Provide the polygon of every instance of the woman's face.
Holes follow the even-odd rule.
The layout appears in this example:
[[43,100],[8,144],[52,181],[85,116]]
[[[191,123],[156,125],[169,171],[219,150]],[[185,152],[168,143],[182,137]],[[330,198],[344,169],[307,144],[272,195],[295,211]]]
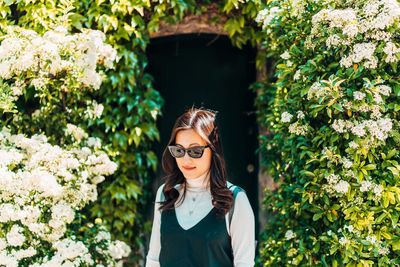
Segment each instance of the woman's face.
[[[211,149],[208,147],[204,149],[204,152],[201,158],[191,158],[186,152],[184,156],[180,158],[176,158],[177,165],[183,174],[186,179],[191,179],[196,178],[204,174],[209,171],[211,164],[212,153]],[[181,130],[177,132],[175,140],[176,145],[181,147],[186,148],[197,146],[203,146],[208,145],[201,136],[196,133],[193,129],[187,129],[185,130]]]

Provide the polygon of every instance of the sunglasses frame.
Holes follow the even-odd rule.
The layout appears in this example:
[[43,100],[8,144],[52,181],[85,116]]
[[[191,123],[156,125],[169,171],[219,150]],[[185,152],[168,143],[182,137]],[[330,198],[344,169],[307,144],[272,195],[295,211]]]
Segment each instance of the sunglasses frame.
[[[187,153],[189,157],[196,159],[203,157],[204,151],[207,147],[211,147],[209,145],[201,146],[195,146],[187,148],[184,148],[180,146],[172,145],[168,145],[168,149],[172,157],[177,158],[183,158],[185,155]],[[192,150],[194,148],[201,148],[201,153],[200,157],[193,157],[189,154],[189,150]],[[175,157],[171,150],[172,148],[176,148],[175,147],[179,148],[183,150],[185,151],[181,157]]]

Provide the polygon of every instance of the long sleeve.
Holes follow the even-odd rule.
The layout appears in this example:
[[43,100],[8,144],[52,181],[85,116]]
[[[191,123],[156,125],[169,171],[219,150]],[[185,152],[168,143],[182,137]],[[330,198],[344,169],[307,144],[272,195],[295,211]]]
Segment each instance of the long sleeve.
[[156,202],[160,202],[162,190],[164,186],[164,184],[159,187],[157,191],[155,204],[154,209],[154,216],[151,235],[149,249],[146,259],[146,263],[145,267],[158,267],[160,266],[159,261],[159,256],[161,247],[160,238],[161,213],[159,210],[160,204]]
[[230,230],[232,241],[232,245],[234,256],[234,267],[254,267],[255,249],[255,223],[254,214],[246,194],[243,192],[239,192],[236,197],[235,205],[231,223]]

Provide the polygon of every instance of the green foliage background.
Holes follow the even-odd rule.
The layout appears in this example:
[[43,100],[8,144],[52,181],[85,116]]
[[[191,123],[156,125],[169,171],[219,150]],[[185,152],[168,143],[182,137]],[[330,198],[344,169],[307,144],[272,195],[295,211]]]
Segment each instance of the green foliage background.
[[[266,124],[270,132],[261,137],[264,162],[280,186],[277,191],[266,192],[264,203],[271,215],[262,239],[260,266],[399,266],[400,235],[399,228],[399,169],[399,105],[400,87],[397,63],[385,63],[384,41],[372,41],[360,31],[349,45],[326,46],[326,40],[332,33],[327,24],[313,32],[313,16],[325,8],[331,14],[332,10],[361,9],[368,1],[340,1],[266,1],[266,9],[279,8],[281,12],[264,28],[265,38],[262,46],[269,49],[268,57],[276,62],[275,77],[259,88],[258,102],[261,124]],[[350,131],[342,133],[335,131],[333,124],[340,119],[346,121],[360,121],[371,120],[372,116],[360,107],[378,105],[383,118],[391,119],[393,127],[384,141],[372,138],[369,132],[361,138]],[[378,44],[374,55],[378,60],[377,68],[367,68],[362,61],[347,68],[340,64],[340,60],[351,52],[353,43],[372,42]],[[350,186],[346,193],[328,192],[329,182],[327,178],[333,173]],[[373,96],[378,84],[388,85],[393,91],[380,103],[375,101]],[[361,188],[364,181],[369,181],[383,188],[380,198],[374,190],[365,191]],[[320,89],[329,92],[315,97],[307,97],[316,81],[322,85]],[[308,127],[305,135],[290,133],[290,123]],[[392,33],[398,33],[398,20],[383,30]],[[341,38],[347,38],[338,25],[333,31]],[[354,96],[356,91],[362,91],[367,96],[359,101]],[[286,111],[294,116],[288,123],[282,116]],[[303,113],[304,117],[297,117],[298,111]],[[348,160],[351,164],[347,167],[343,162]],[[399,46],[398,38],[394,37],[394,42]],[[290,57],[282,56],[286,52]],[[381,4],[385,1],[375,1]]]
[[[137,264],[142,256],[143,240],[150,230],[140,212],[145,203],[151,202],[149,187],[152,174],[158,164],[156,156],[151,150],[151,143],[160,140],[155,121],[162,115],[163,98],[153,87],[151,76],[144,71],[147,65],[146,48],[150,41],[150,33],[157,31],[160,22],[177,23],[188,14],[202,14],[210,4],[217,5],[221,13],[228,16],[225,26],[234,46],[241,47],[248,42],[259,47],[256,65],[261,69],[268,60],[276,62],[269,71],[273,76],[252,85],[251,89],[257,92],[258,123],[269,131],[260,137],[264,163],[281,187],[275,192],[266,192],[265,205],[271,215],[260,245],[261,256],[257,263],[261,266],[311,265],[324,266],[378,266],[399,265],[400,236],[398,224],[400,195],[399,180],[400,165],[398,151],[400,136],[398,131],[400,83],[396,64],[382,64],[372,70],[357,64],[349,68],[340,67],[339,60],[348,53],[351,47],[327,48],[325,44],[329,32],[322,32],[317,38],[311,39],[312,16],[328,5],[332,8],[346,8],[358,1],[302,1],[307,4],[300,17],[292,14],[294,1],[242,1],[236,0],[216,1],[186,1],[180,0],[158,1],[98,0],[30,1],[0,0],[1,32],[8,25],[15,24],[42,32],[60,23],[66,24],[71,32],[84,28],[98,29],[106,34],[108,43],[117,49],[121,59],[114,70],[107,71],[101,89],[86,96],[80,94],[54,95],[46,99],[50,106],[65,107],[70,99],[94,99],[105,106],[102,118],[93,122],[81,121],[79,105],[75,106],[73,115],[68,119],[83,128],[93,136],[100,137],[108,152],[119,165],[118,172],[101,184],[99,199],[86,213],[89,218],[102,218],[116,238],[128,241],[136,253],[130,261]],[[370,119],[356,107],[345,107],[343,100],[353,100],[353,93],[361,88],[372,89],[377,84],[379,75],[394,91],[385,100],[381,113],[395,121],[390,137],[372,149],[366,149],[364,141],[349,134],[338,134],[331,126],[336,119],[351,120]],[[41,129],[54,143],[64,139],[60,131],[67,123],[63,109],[49,109],[50,121],[34,121],[29,115],[16,122],[11,122],[16,130],[31,134]],[[276,26],[262,30],[254,20],[265,7],[280,7],[285,13],[272,23]],[[326,193],[326,176],[337,173],[348,182],[350,189],[346,194],[333,196]],[[298,110],[305,114],[298,122],[308,128],[306,135],[291,134],[281,116],[285,111],[295,115]],[[365,179],[383,187],[382,199],[376,199],[371,192],[360,194],[360,185]],[[307,94],[316,81],[335,93],[316,99],[307,99]],[[389,248],[389,253],[382,256],[378,248],[366,238],[375,236],[384,248]],[[352,160],[351,170],[355,175],[347,178],[342,162],[346,156]],[[31,94],[19,107],[34,106],[37,99]],[[285,52],[290,54],[290,64],[279,56]],[[349,149],[350,141],[358,143],[361,149]],[[368,104],[374,100],[370,94],[364,101]],[[358,234],[346,230],[350,225],[356,229]],[[344,245],[339,242],[343,237],[350,241]],[[303,79],[294,79],[298,70]],[[311,50],[306,41],[315,45]],[[353,204],[362,197],[362,203]],[[377,52],[382,53],[382,45]]]

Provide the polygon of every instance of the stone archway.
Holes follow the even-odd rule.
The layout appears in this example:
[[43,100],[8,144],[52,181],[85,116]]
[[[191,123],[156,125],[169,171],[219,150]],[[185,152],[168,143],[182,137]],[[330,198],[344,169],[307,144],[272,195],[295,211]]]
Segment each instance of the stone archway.
[[221,35],[229,35],[224,29],[224,25],[228,18],[227,16],[221,15],[216,4],[210,4],[205,12],[199,15],[188,15],[183,18],[179,23],[173,25],[164,22],[160,22],[158,31],[150,33],[150,38],[154,38],[182,34],[198,34],[203,33]]

